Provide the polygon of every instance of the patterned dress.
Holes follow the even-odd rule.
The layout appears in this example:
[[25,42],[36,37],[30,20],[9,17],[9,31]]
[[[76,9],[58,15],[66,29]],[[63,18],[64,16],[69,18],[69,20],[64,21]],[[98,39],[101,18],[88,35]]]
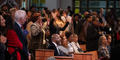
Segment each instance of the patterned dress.
[[33,50],[36,49],[41,49],[46,48],[44,44],[43,43],[43,37],[44,33],[42,29],[39,24],[35,23],[34,22],[31,26],[31,39],[32,37],[30,44],[31,47],[29,48]]

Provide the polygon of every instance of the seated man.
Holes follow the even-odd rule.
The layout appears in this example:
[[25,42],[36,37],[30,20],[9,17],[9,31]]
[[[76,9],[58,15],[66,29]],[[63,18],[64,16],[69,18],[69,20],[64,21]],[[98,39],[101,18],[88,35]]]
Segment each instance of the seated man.
[[56,34],[53,34],[51,38],[51,42],[52,41],[48,47],[48,49],[53,49],[54,51],[54,55],[56,56],[60,56],[60,52],[58,48],[58,46],[60,43],[61,39],[60,35]]

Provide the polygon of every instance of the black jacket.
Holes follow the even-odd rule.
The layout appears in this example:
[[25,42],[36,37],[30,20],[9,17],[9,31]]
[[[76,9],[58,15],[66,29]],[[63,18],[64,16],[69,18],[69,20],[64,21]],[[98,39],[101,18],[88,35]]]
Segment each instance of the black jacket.
[[50,49],[54,50],[54,56],[60,56],[60,55],[57,50],[56,46],[51,42],[49,46],[48,45],[48,49]]
[[16,22],[14,24],[14,29],[17,34],[19,39],[23,45],[23,50],[20,50],[20,52],[22,60],[28,60],[28,53],[27,44],[27,40],[24,33],[23,34],[22,30]]

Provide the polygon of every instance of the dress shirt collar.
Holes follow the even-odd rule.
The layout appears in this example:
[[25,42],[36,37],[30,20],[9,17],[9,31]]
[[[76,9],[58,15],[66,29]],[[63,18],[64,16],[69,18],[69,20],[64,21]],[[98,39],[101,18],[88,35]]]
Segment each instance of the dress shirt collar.
[[16,22],[19,26],[21,29],[22,25],[18,22]]
[[57,48],[57,44],[55,42],[51,42],[56,46]]

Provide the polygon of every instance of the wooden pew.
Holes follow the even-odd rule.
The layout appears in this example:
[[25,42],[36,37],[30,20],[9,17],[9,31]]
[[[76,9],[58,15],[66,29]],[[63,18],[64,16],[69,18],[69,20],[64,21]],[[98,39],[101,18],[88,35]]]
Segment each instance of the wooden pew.
[[55,56],[56,60],[73,60],[73,58],[72,57],[62,56]]
[[56,58],[56,60],[98,60],[98,58],[97,51],[92,51],[84,53],[76,54],[75,53],[72,57],[62,56],[54,56],[54,50],[42,49],[39,49],[35,50],[35,60],[46,60],[47,58],[52,56]]
[[92,54],[85,53],[81,53],[79,54],[74,54],[73,59],[74,60],[92,60],[93,58],[92,59]]
[[92,58],[94,59],[92,60],[98,60],[98,52],[96,51],[90,51],[85,53],[92,54],[93,54]]
[[84,51],[86,51],[86,44],[80,44],[80,48]]
[[54,50],[42,49],[38,49],[36,50],[35,51],[35,60],[46,60],[48,57],[53,56],[54,56]]

